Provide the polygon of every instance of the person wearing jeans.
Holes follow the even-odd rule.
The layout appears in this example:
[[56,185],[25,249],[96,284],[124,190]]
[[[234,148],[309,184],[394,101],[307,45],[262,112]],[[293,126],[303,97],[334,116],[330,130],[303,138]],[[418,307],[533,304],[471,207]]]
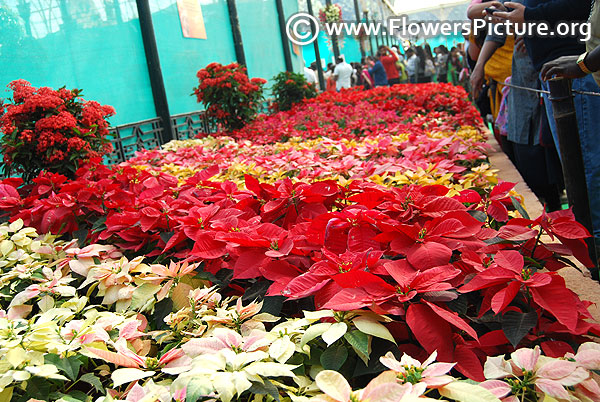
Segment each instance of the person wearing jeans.
[[[576,112],[583,159],[585,170],[592,221],[594,228],[594,235],[597,244],[600,244],[600,127],[597,121],[597,118],[600,112],[600,97],[590,96],[575,94],[574,101]],[[584,77],[573,79],[572,85],[573,91],[599,92],[600,88],[590,74]],[[543,94],[546,112],[549,117],[549,122],[555,144],[560,153],[558,142],[556,123],[553,117],[552,105],[547,94]],[[544,90],[550,90],[547,81],[542,80],[542,86]]]
[[[596,121],[600,111],[600,97],[575,94],[574,100],[576,111],[590,205],[594,236],[597,244],[600,244],[600,125]],[[507,19],[515,23],[546,21],[551,24],[556,24],[562,22],[576,22],[587,21],[591,14],[593,0],[525,0],[525,5],[514,2],[505,2],[504,6],[511,8],[511,12],[502,12],[494,13],[492,17]],[[526,38],[527,49],[535,67],[543,79],[549,78],[548,73],[553,71],[554,62],[562,60],[585,59],[586,53],[585,41],[580,37],[544,37],[535,36]],[[588,70],[573,79],[573,91],[600,92],[600,88]],[[557,138],[556,127],[551,104],[547,96],[544,96],[547,113],[556,147],[560,150]],[[548,91],[548,85],[546,81],[542,80],[542,87]],[[597,18],[592,18],[592,24],[598,26]],[[598,16],[598,11],[596,7],[594,15]],[[542,72],[545,64],[550,65]]]

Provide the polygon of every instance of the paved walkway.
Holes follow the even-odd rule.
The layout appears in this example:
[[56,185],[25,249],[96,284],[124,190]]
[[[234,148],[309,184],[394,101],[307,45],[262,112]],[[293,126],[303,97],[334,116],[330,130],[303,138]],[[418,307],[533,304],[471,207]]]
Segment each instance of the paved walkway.
[[[543,207],[537,198],[525,183],[518,171],[507,156],[504,154],[492,135],[488,135],[489,143],[493,149],[489,156],[492,167],[499,170],[498,175],[503,181],[516,182],[516,191],[524,197],[526,210],[533,219],[541,215],[543,211]],[[581,299],[593,302],[597,304],[589,308],[596,322],[600,323],[600,283],[591,279],[588,270],[582,267],[583,274],[580,270],[571,267],[560,269],[559,273],[564,277],[569,288],[579,295]],[[548,237],[547,241],[551,241]]]

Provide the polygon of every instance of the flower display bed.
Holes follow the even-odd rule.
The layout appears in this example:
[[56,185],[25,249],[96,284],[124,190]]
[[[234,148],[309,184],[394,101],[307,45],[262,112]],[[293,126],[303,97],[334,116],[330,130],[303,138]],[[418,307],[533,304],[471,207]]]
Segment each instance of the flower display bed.
[[568,210],[529,218],[512,183],[499,181],[487,158],[488,146],[477,114],[462,89],[441,83],[323,94],[283,112],[259,117],[243,128],[193,140],[171,142],[159,150],[149,150],[118,166],[103,166],[97,158],[79,169],[74,179],[43,172],[28,185],[13,177],[0,182],[0,207],[10,222],[0,226],[1,307],[0,318],[0,399],[107,400],[380,401],[447,400],[472,401],[600,400],[595,370],[600,369],[600,348],[590,338],[600,335],[600,327],[590,319],[589,305],[566,287],[564,279],[556,273],[573,259],[590,266],[584,239],[589,235]]

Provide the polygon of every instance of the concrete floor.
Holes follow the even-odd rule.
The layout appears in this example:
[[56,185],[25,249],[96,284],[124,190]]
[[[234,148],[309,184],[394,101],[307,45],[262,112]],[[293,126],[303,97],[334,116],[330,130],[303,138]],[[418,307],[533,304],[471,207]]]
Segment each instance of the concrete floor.
[[[542,214],[544,208],[537,198],[525,183],[518,171],[507,156],[502,151],[499,145],[492,135],[488,135],[489,140],[488,143],[492,146],[493,150],[489,155],[489,157],[492,167],[499,170],[498,176],[501,180],[511,182],[516,182],[516,191],[524,197],[526,209],[530,216],[534,219]],[[564,277],[568,287],[580,296],[581,300],[588,300],[597,303],[589,308],[596,322],[600,323],[600,283],[591,279],[590,275],[586,268],[580,267],[581,271],[572,267],[568,267],[559,271],[560,275]]]

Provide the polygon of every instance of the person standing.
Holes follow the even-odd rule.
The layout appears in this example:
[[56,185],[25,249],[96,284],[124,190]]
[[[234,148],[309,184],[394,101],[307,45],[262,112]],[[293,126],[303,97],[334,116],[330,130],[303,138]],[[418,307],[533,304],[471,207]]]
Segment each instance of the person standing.
[[449,52],[445,45],[441,45],[436,48],[437,57],[436,58],[437,81],[441,83],[448,83],[448,74]]
[[330,62],[327,66],[327,70],[325,71],[324,76],[326,84],[326,90],[327,92],[336,91],[336,81],[333,75],[334,73],[334,64]]
[[373,80],[375,87],[382,86],[388,86],[388,81],[387,77],[386,72],[381,61],[377,59],[371,58],[370,61],[370,68],[368,71]]
[[437,71],[435,65],[435,60],[430,46],[427,42],[423,46],[424,53],[426,61],[425,68],[425,75],[429,80],[429,82],[433,82],[437,79],[436,74]]
[[310,68],[305,65],[304,68],[304,76],[308,84],[314,86],[317,91],[318,89],[318,81],[315,72]]
[[346,62],[341,55],[337,60],[337,64],[333,71],[333,77],[336,82],[336,89],[338,92],[342,89],[346,89],[352,87],[352,75],[354,71],[351,65]]
[[[431,60],[429,60],[422,46],[417,46],[416,51],[418,61],[416,69],[417,71],[417,83],[428,83],[432,81],[433,73],[431,69]],[[432,69],[435,70],[435,68]]]
[[407,71],[407,67],[405,62],[403,56],[399,56],[399,60],[396,64],[396,66],[399,72],[400,82],[401,84],[405,84],[409,82],[409,79]]
[[[514,49],[514,35],[508,35],[503,26],[499,24],[491,33],[487,35],[470,78],[472,94],[474,99],[478,99],[481,92],[485,85],[489,82],[489,96],[491,111],[494,121],[498,116],[502,95],[503,84],[512,73],[512,60]],[[479,14],[469,13],[469,18],[477,19],[485,16],[485,9],[481,9]],[[501,2],[495,1],[487,4],[500,10],[505,8]]]
[[410,48],[406,50],[407,66],[407,70],[408,78],[410,83],[417,83],[417,71],[419,60],[414,49]]
[[[596,244],[600,244],[600,127],[597,122],[598,111],[600,110],[600,97],[575,94],[574,99],[589,198],[593,229],[593,234],[596,239]],[[567,22],[573,23],[588,20],[592,10],[593,0],[525,0],[525,4],[514,2],[507,2],[503,5],[513,10],[509,12],[495,12],[494,17],[509,20],[514,23],[545,21],[552,25]],[[580,67],[586,74],[589,70],[584,63],[588,56],[585,43],[580,37],[532,36],[525,38],[526,48],[535,68],[545,79],[549,78],[548,73],[542,74],[543,66],[563,57],[576,57],[581,60]],[[572,84],[572,90],[580,92],[599,92],[600,88],[590,73],[582,77],[573,79]],[[557,129],[551,102],[547,94],[544,95],[546,111],[556,147],[560,150],[558,140]],[[548,91],[549,87],[546,81],[542,81],[542,88]],[[593,6],[597,7],[598,0]]]
[[366,58],[363,58],[361,62],[361,70],[359,82],[361,82],[362,86],[366,90],[370,89],[374,87],[374,83],[372,78],[370,74],[369,73],[369,67],[368,62],[370,61]]
[[383,45],[378,48],[379,59],[383,66],[385,70],[388,82],[388,85],[395,85],[400,83],[400,76],[396,64],[399,60],[398,56],[388,47]]

